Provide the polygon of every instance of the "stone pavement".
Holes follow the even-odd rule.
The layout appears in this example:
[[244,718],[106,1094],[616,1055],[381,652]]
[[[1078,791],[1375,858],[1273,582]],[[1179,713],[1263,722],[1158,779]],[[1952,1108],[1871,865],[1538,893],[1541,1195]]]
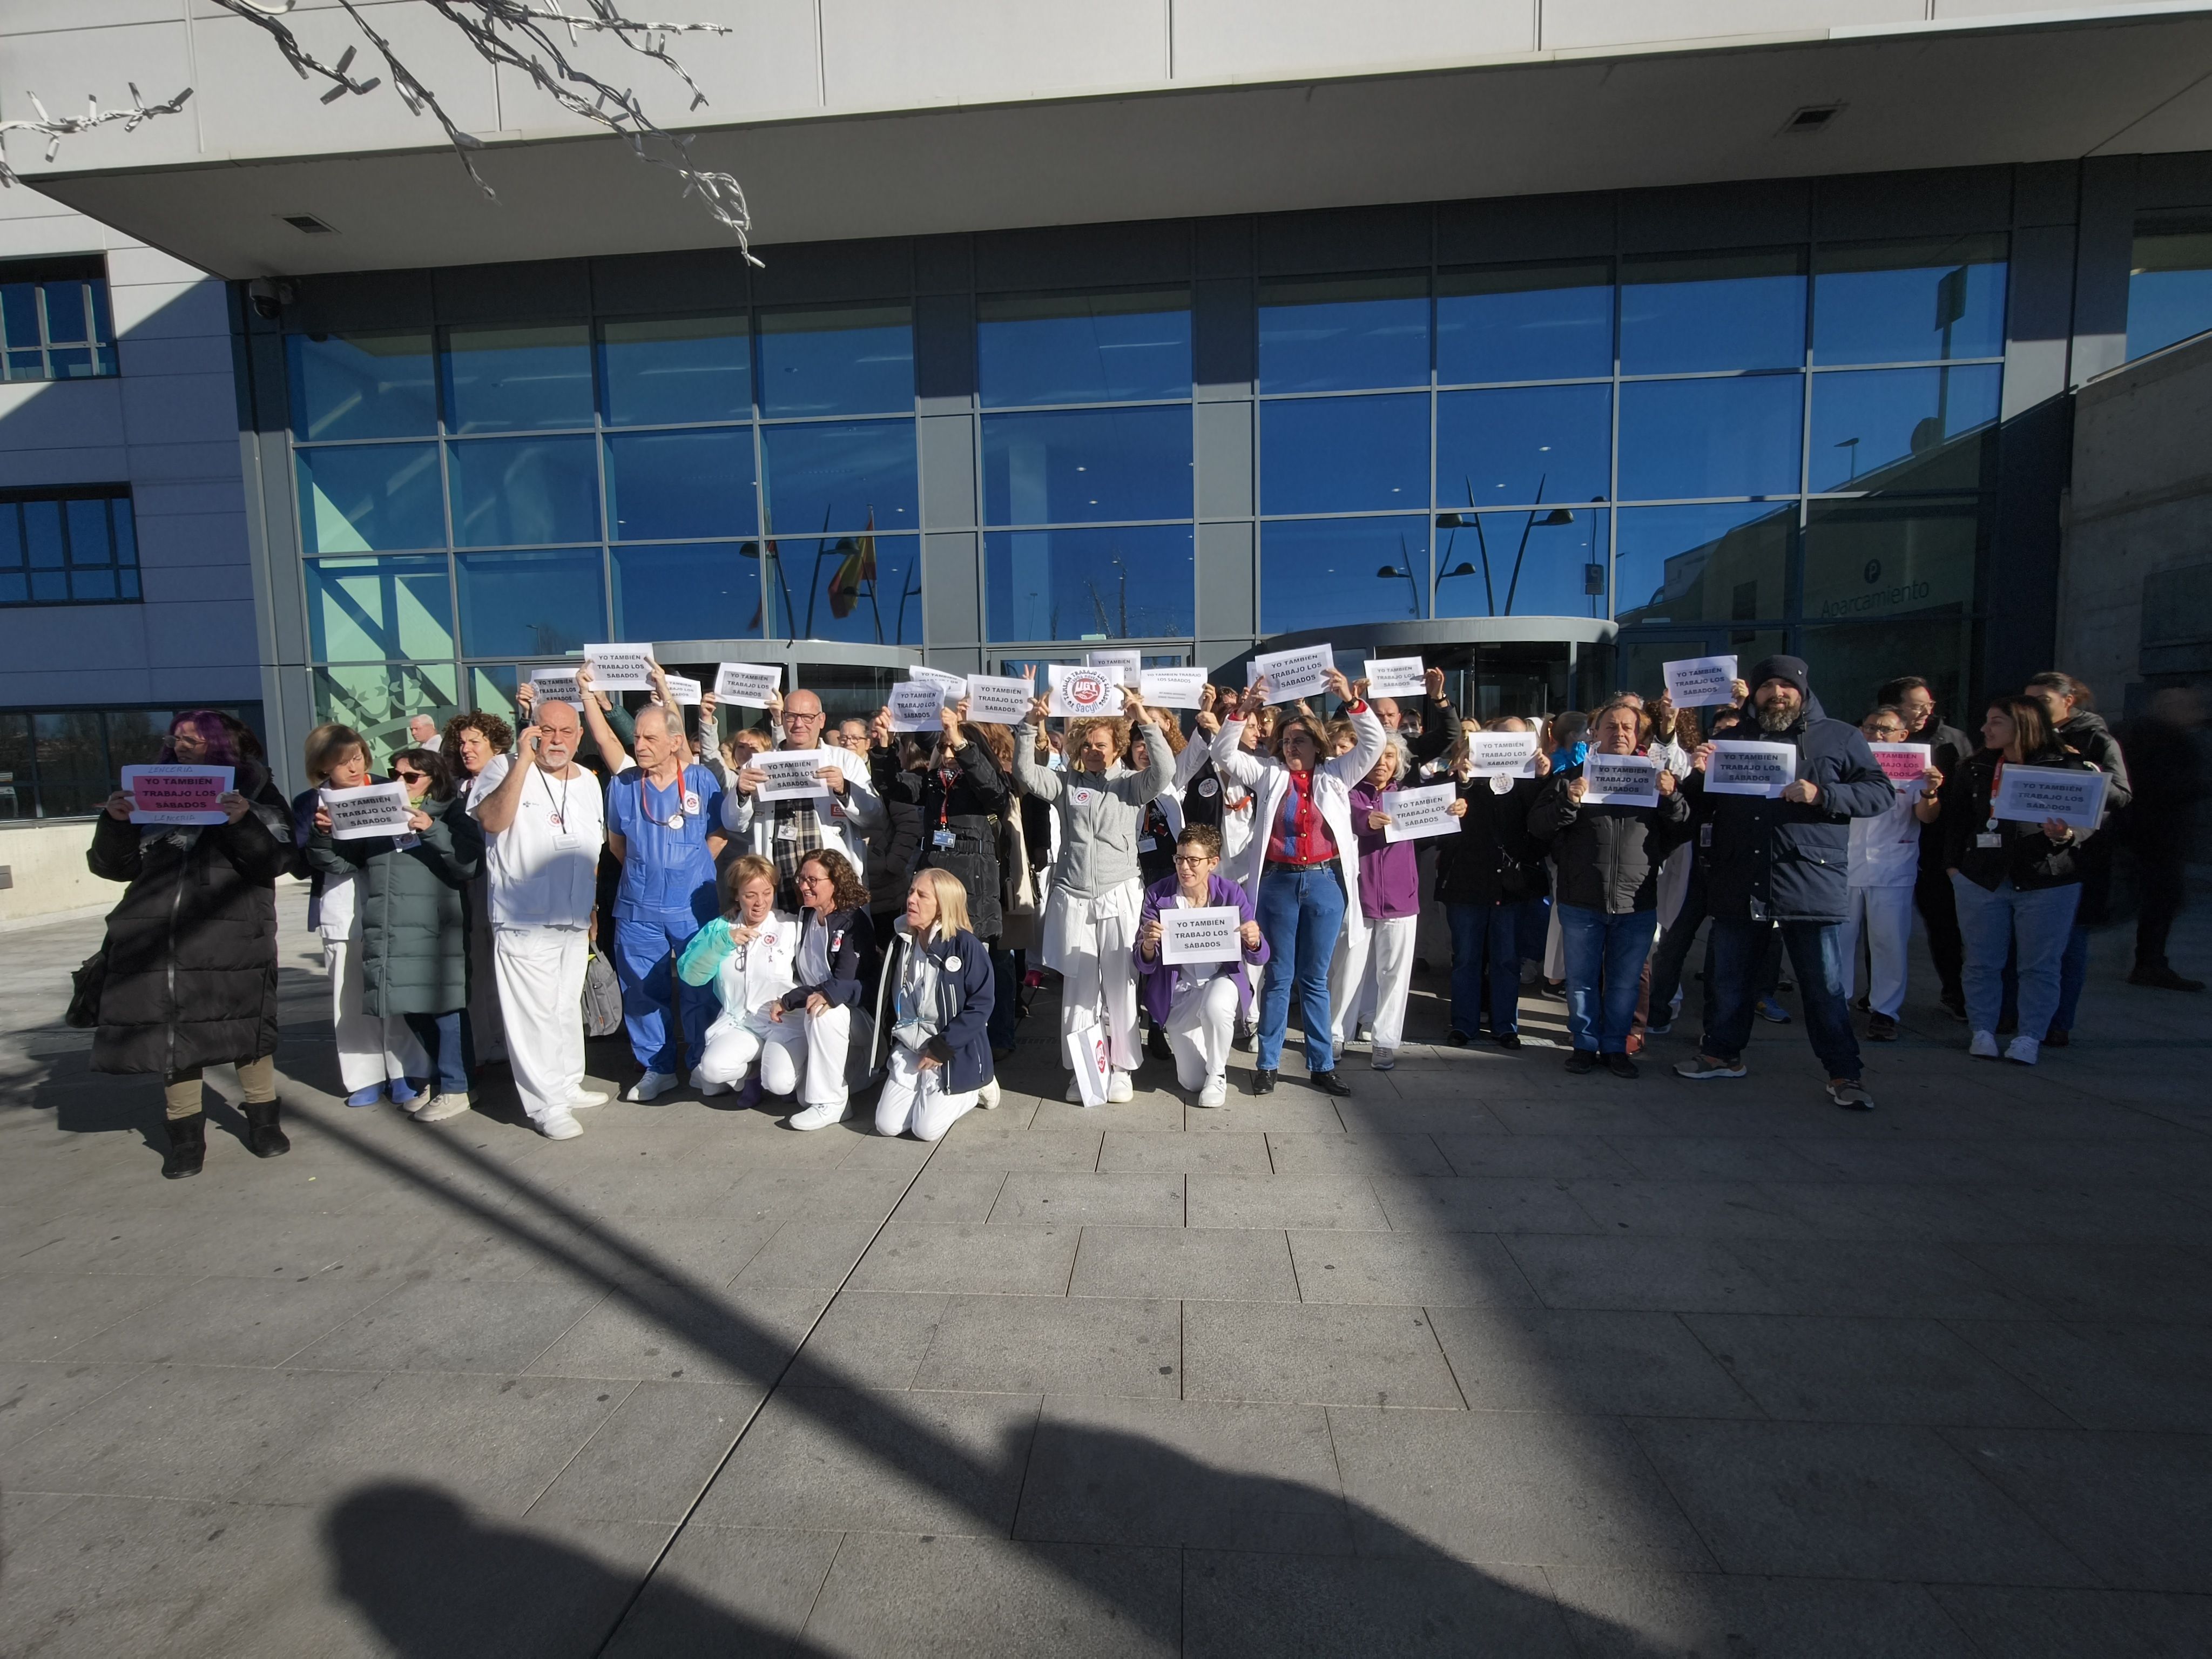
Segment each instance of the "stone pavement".
[[[1832,1109],[1798,1027],[1761,1027],[1745,1083],[1565,1077],[1556,1052],[1410,1047],[1393,1074],[1347,1066],[1357,1097],[1336,1104],[1296,1083],[1214,1114],[1187,1108],[1151,1067],[1134,1102],[1087,1113],[1060,1101],[1044,1004],[994,1113],[973,1115],[934,1149],[847,1127],[807,1137],[682,1096],[591,1112],[582,1139],[550,1144],[522,1127],[504,1090],[443,1126],[341,1107],[301,899],[283,898],[289,1157],[258,1164],[219,1105],[202,1177],[161,1182],[154,1083],[93,1077],[58,1012],[96,922],[8,933],[0,954],[0,1650],[12,1656],[249,1656],[1090,1655],[2203,1655],[2212,1632],[2212,1008],[2119,983],[2123,937],[2101,934],[2081,1041],[2033,1072],[1966,1060],[1960,1027],[1916,1005],[1907,1041],[1869,1053],[1875,1115]],[[2212,939],[2201,896],[2179,956],[2203,969]],[[1412,1033],[1441,1038],[1441,1011],[1424,979]],[[599,1044],[594,1072],[626,1082],[622,1046]],[[1531,1030],[1559,1033],[1559,1004],[1530,1000]]]

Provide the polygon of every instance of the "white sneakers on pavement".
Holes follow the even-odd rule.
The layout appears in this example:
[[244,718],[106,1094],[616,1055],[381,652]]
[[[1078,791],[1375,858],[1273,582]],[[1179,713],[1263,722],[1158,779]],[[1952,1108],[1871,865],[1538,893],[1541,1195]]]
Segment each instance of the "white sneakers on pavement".
[[983,1109],[994,1109],[1000,1105],[1002,1098],[1001,1085],[994,1077],[983,1084],[979,1089],[977,1105]]
[[1109,1103],[1120,1103],[1130,1102],[1133,1097],[1133,1085],[1129,1073],[1117,1069],[1111,1072],[1106,1097]]
[[1999,1049],[1994,1033],[1976,1030],[1972,1035],[1968,1053],[1972,1057],[1993,1060],[1999,1058]]
[[648,1070],[622,1097],[626,1101],[637,1103],[647,1103],[659,1096],[677,1087],[679,1080],[677,1075]]
[[554,1108],[537,1127],[545,1138],[558,1140],[577,1138],[584,1133],[582,1127],[568,1108]]
[[567,1108],[571,1110],[583,1109],[605,1105],[611,1097],[607,1092],[589,1089],[580,1089],[572,1095]]
[[1225,1106],[1227,1097],[1227,1087],[1224,1074],[1215,1074],[1209,1079],[1198,1094],[1195,1103],[1201,1109],[1220,1109]]
[[2041,1043],[2036,1039],[2024,1036],[2019,1036],[2014,1037],[2003,1052],[2003,1060],[2027,1066],[2038,1064]]
[[831,1102],[811,1106],[796,1113],[787,1120],[788,1127],[799,1131],[813,1131],[827,1127],[841,1122],[852,1115],[852,1109],[849,1097],[844,1102]]
[[441,1121],[465,1114],[471,1109],[471,1097],[465,1091],[441,1092],[434,1096],[414,1113],[416,1121],[422,1123]]
[[1370,1068],[1376,1071],[1389,1071],[1394,1069],[1395,1060],[1395,1049],[1376,1048],[1372,1049],[1370,1055]]

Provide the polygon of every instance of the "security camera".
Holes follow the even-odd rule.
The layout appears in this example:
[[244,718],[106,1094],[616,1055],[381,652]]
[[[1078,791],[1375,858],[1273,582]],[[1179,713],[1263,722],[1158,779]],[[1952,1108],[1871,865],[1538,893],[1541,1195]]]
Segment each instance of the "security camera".
[[296,301],[296,290],[293,283],[264,278],[252,280],[248,285],[248,297],[255,314],[263,320],[272,322],[279,319],[283,307]]

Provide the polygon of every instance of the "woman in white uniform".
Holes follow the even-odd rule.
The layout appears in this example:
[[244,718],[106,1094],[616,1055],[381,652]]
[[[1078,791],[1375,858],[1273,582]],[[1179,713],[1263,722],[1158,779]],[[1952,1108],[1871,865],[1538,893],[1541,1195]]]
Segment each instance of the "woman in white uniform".
[[[1910,787],[1899,787],[1895,803],[1881,815],[1850,820],[1848,842],[1847,909],[1841,936],[1845,1000],[1859,995],[1859,943],[1865,939],[1869,958],[1866,994],[1871,1041],[1895,1041],[1899,1033],[1897,1020],[1906,990],[1908,951],[1923,825],[1937,820],[1942,775],[1931,765]],[[1873,743],[1902,743],[1911,740],[1906,723],[1899,710],[1884,707],[1861,722],[1861,732]]]
[[860,1054],[866,1055],[872,1025],[861,1001],[866,969],[875,947],[868,893],[848,859],[836,850],[823,849],[805,854],[798,869],[796,884],[803,908],[792,988],[768,1006],[769,1020],[805,1031],[803,1050],[795,1041],[788,1050],[796,1064],[799,1110],[788,1120],[788,1127],[805,1132],[839,1123],[851,1113],[848,1065],[857,1036]]
[[728,876],[729,905],[694,935],[680,957],[678,972],[687,985],[714,985],[722,1011],[708,1029],[697,1073],[702,1096],[717,1096],[744,1084],[744,1106],[753,1104],[763,1091],[786,1096],[796,1091],[805,1043],[805,1027],[773,1018],[768,1009],[793,988],[800,927],[798,916],[775,911],[776,871],[771,860],[748,854],[733,861]]

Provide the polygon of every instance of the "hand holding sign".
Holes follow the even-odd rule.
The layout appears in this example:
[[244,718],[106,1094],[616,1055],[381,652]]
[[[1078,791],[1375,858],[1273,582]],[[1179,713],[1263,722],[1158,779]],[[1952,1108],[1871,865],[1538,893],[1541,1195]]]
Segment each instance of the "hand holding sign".
[[821,769],[821,751],[814,750],[775,750],[756,756],[746,773],[758,773],[754,789],[756,799],[763,801],[828,797],[829,787],[818,775]]
[[893,732],[936,732],[943,730],[943,700],[941,684],[934,679],[913,679],[894,684],[889,690],[887,704]]
[[1927,744],[1869,742],[1869,747],[1884,773],[1899,793],[1917,800],[1925,791],[1927,775],[1932,765],[1932,746]]
[[2094,830],[2100,823],[2106,792],[2106,775],[2092,767],[2079,769],[2006,763],[1990,816],[2006,821],[2039,823],[2053,823],[2079,831]]
[[1586,756],[1580,781],[1585,787],[1577,799],[1584,805],[1605,805],[1654,807],[1658,805],[1657,763],[1646,756],[1601,754],[1594,750]]
[[341,841],[406,835],[410,830],[411,819],[416,815],[408,798],[407,786],[393,781],[346,789],[323,788],[319,795],[322,809],[329,817],[331,838]]
[[722,662],[718,667],[714,690],[720,701],[762,708],[769,708],[781,687],[781,668],[736,662]]
[[1535,776],[1538,741],[1537,733],[1470,731],[1466,735],[1468,775],[1472,776],[1518,778]]
[[122,793],[130,797],[129,822],[143,824],[211,825],[236,821],[223,802],[233,791],[234,769],[229,767],[177,764],[126,765],[120,771]]
[[578,673],[573,670],[544,669],[532,671],[530,680],[531,702],[562,702],[580,710],[584,707],[584,693],[580,684]]
[[1335,672],[1333,647],[1322,644],[1259,654],[1251,659],[1255,688],[1265,683],[1268,703],[1291,702],[1320,695],[1331,689],[1330,676]]
[[1159,911],[1161,929],[1160,959],[1166,965],[1237,962],[1243,952],[1240,912],[1234,906],[1177,907]]
[[1450,783],[1385,792],[1379,798],[1380,811],[1390,819],[1384,830],[1385,842],[1393,843],[1460,832],[1462,815],[1454,815],[1449,809],[1457,801],[1457,791]]
[[1160,708],[1200,708],[1207,689],[1204,667],[1168,667],[1141,670],[1137,681],[1144,702]]
[[1085,653],[1085,665],[1102,669],[1115,676],[1120,684],[1129,685],[1137,684],[1142,671],[1142,654],[1135,650],[1112,649],[1091,651]]
[[1796,781],[1797,750],[1793,744],[1719,739],[1706,745],[1705,788],[1708,793],[1780,799]]
[[1735,691],[1738,658],[1733,654],[1684,659],[1662,663],[1662,672],[1668,699],[1677,708],[1719,707],[1740,702]]
[[1028,717],[1032,692],[1030,682],[1012,678],[978,675],[968,677],[969,720],[994,725],[1018,726]]
[[1424,697],[1426,689],[1426,676],[1421,659],[1418,656],[1393,659],[1372,659],[1364,660],[1365,693],[1369,697],[1419,700]]
[[1121,713],[1124,701],[1122,687],[1108,670],[1090,665],[1048,665],[1051,695],[1049,713],[1056,716],[1073,718],[1099,715],[1115,716]]
[[586,662],[590,670],[592,688],[600,691],[653,690],[653,671],[656,665],[649,646],[624,644],[587,644],[584,648]]

